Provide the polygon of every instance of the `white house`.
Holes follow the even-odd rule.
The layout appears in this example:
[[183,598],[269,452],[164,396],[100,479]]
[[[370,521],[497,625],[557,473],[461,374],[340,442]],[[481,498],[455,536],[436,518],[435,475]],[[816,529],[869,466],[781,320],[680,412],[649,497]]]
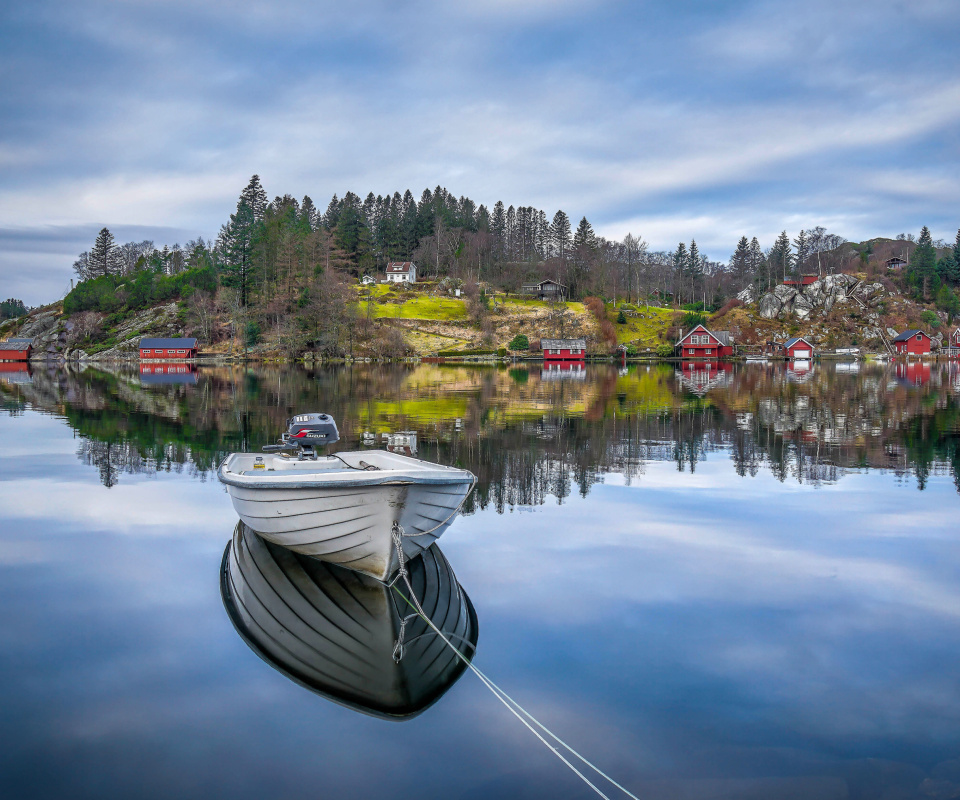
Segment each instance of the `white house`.
[[370,285],[375,283],[375,281],[372,277],[368,275],[364,275],[359,282],[363,285]]
[[396,283],[415,283],[417,279],[416,273],[417,269],[416,265],[412,262],[388,262],[386,269],[387,282]]

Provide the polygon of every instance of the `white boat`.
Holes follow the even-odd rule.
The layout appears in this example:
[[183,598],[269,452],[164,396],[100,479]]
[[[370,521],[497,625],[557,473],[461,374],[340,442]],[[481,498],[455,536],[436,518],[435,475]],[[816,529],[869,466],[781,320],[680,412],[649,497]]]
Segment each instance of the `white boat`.
[[[312,691],[349,708],[380,717],[396,719],[413,717],[440,698],[464,672],[467,664],[413,612],[403,599],[409,592],[405,581],[391,588],[364,575],[297,554],[268,543],[240,522],[223,555],[220,579],[222,601],[237,631],[255,653],[283,674]],[[422,608],[445,637],[467,658],[473,659],[478,637],[476,611],[438,547],[433,545],[408,564],[408,580]]]
[[385,582],[399,569],[401,555],[407,561],[431,545],[452,523],[477,480],[468,470],[444,466],[385,451],[342,452],[327,456],[317,456],[308,442],[327,445],[339,439],[334,421],[325,415],[294,416],[280,446],[271,447],[266,454],[234,453],[227,457],[217,471],[242,522],[270,541],[295,551],[368,574]]

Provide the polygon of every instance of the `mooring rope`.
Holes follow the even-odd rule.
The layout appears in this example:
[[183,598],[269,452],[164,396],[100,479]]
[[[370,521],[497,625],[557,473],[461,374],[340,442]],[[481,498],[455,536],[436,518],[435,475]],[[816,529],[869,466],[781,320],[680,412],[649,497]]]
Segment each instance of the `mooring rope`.
[[[424,612],[410,582],[402,550],[402,527],[394,522],[392,536],[400,561],[400,572],[389,585],[416,612],[402,617],[398,639],[393,655],[395,662],[402,660],[404,645],[403,638],[407,621],[417,616],[421,617],[433,631],[466,665],[508,710],[546,747],[599,796],[605,800],[611,799],[532,726],[534,725],[581,762],[633,800],[639,800],[636,796],[600,769],[551,731],[477,668],[447,637]],[[410,597],[405,596],[396,586],[396,581],[402,577],[408,589]]]

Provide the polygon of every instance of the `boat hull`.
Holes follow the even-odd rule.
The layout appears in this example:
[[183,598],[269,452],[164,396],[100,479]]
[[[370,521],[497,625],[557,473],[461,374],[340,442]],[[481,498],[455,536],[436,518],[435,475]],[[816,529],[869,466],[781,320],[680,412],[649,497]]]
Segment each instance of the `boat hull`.
[[405,560],[415,557],[440,537],[451,524],[471,487],[461,483],[448,485],[384,484],[368,487],[273,489],[227,486],[234,508],[243,522],[266,539],[288,549],[362,572],[382,581],[388,580],[400,566],[393,535],[395,523],[400,526],[402,550]]

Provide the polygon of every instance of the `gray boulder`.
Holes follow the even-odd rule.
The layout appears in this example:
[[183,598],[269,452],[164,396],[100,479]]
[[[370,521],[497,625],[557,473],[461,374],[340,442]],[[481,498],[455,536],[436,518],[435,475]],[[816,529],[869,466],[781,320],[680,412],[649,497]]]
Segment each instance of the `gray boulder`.
[[781,299],[775,294],[771,293],[767,293],[761,298],[759,306],[759,313],[762,318],[767,319],[773,319],[777,317],[783,306]]
[[814,307],[804,295],[798,294],[793,300],[791,310],[796,316],[802,319],[806,319],[813,310]]
[[754,287],[747,287],[737,294],[737,299],[746,304],[753,304],[756,300],[756,295]]
[[786,303],[792,300],[798,293],[798,292],[795,288],[780,284],[772,291],[782,303]]
[[889,338],[894,338],[898,335],[897,331],[889,327],[885,329],[887,334]]

